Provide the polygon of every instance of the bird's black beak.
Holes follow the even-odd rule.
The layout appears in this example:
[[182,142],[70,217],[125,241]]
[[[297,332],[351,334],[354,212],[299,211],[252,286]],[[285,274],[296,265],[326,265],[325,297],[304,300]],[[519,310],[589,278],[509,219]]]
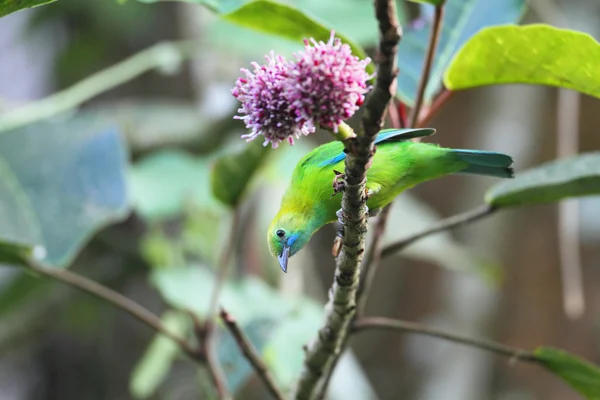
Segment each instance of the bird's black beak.
[[284,273],[287,273],[287,268],[290,250],[290,247],[285,244],[284,245],[282,250],[282,254],[278,255],[278,260],[280,264],[280,266]]

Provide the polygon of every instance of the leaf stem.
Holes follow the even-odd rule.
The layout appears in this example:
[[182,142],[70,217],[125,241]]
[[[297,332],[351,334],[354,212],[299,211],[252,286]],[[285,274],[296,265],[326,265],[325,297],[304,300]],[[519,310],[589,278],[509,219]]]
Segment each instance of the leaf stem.
[[493,352],[517,360],[536,363],[537,360],[532,352],[512,347],[491,341],[469,337],[452,333],[439,329],[431,328],[421,324],[388,318],[380,317],[366,317],[357,320],[353,327],[353,333],[361,332],[372,329],[392,330],[429,336]]
[[497,209],[489,205],[483,205],[479,207],[461,214],[455,215],[441,221],[427,229],[407,237],[385,247],[382,252],[382,259],[392,255],[419,240],[427,236],[455,228],[488,216],[494,213]]
[[155,69],[163,69],[169,72],[178,68],[182,61],[193,56],[197,47],[197,42],[191,41],[183,41],[179,42],[165,42],[154,45],[112,66],[93,74],[68,88],[43,99],[36,101],[0,115],[0,133],[18,128],[58,114],[76,107],[94,97],[102,93],[129,81],[146,72]]
[[243,354],[250,363],[259,377],[273,397],[278,400],[283,400],[286,398],[277,386],[267,367],[259,355],[257,351],[238,325],[235,319],[225,310],[221,308],[220,318],[231,333]]
[[352,139],[356,137],[356,135],[354,131],[349,125],[342,121],[339,125],[338,127],[338,131],[336,132],[331,131],[331,132],[337,140],[344,142],[344,141]]
[[446,103],[455,93],[445,88],[436,98],[431,106],[427,110],[424,116],[420,119],[415,127],[424,127],[428,125],[431,120],[435,117]]
[[421,75],[414,107],[412,109],[409,118],[409,126],[413,127],[417,126],[423,104],[428,83],[441,31],[442,22],[444,13],[444,8],[443,4],[435,7],[434,17],[431,30],[424,66]]

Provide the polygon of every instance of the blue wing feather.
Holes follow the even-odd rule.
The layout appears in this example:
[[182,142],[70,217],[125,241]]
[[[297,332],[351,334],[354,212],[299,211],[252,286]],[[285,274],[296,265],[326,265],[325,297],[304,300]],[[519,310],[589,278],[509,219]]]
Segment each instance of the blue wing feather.
[[[381,131],[377,136],[374,144],[379,144],[385,142],[392,142],[407,141],[416,138],[430,136],[436,132],[435,129],[429,128],[423,128],[419,129],[390,129]],[[319,167],[324,167],[334,165],[345,159],[346,155],[342,150],[333,157],[325,159],[318,164]]]

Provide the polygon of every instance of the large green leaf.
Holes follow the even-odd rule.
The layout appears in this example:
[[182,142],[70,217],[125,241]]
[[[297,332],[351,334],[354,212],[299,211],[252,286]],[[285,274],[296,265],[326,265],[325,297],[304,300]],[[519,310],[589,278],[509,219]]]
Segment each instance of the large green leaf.
[[133,206],[138,213],[145,218],[155,220],[174,217],[182,214],[187,204],[209,207],[215,204],[210,195],[209,178],[209,160],[196,157],[182,151],[174,150],[165,150],[153,154],[137,162],[131,169],[130,178]]
[[444,76],[444,83],[451,91],[488,85],[517,83],[546,85],[573,89],[592,96],[600,97],[600,75],[597,68],[600,63],[600,44],[589,35],[584,33],[563,29],[541,24],[521,26],[511,25],[484,29],[472,38],[458,53]]
[[127,193],[124,176],[127,159],[118,131],[104,120],[87,117],[58,118],[4,133],[0,138],[0,245],[0,262],[8,262],[5,251],[9,248],[37,247],[39,257],[53,265],[66,265],[90,236],[100,228],[123,218],[128,212]]
[[592,152],[547,163],[521,173],[517,173],[515,179],[505,181],[494,186],[486,193],[485,199],[490,205],[502,207],[538,204],[558,201],[564,198],[600,194],[600,152]]
[[0,0],[0,17],[2,17],[17,11],[28,8],[34,7],[45,4],[52,3],[58,0]]
[[565,381],[588,400],[600,400],[600,368],[580,358],[559,349],[544,347],[537,347],[534,352],[536,358],[542,365]]
[[217,160],[213,166],[211,172],[211,185],[213,195],[220,201],[226,205],[232,207],[237,206],[242,199],[254,175],[263,164],[271,149],[270,147],[263,146],[261,140],[256,140],[245,146],[242,151],[232,154],[228,154],[224,155]]
[[[425,94],[425,102],[429,104],[441,87],[443,74],[454,55],[465,42],[481,29],[490,26],[517,22],[523,14],[526,4],[525,0],[448,0],[446,4],[439,42],[429,82]],[[398,88],[397,92],[400,99],[408,105],[413,105],[417,91],[431,29],[431,22],[430,7],[422,6],[425,15],[410,26],[406,28],[399,49],[398,60],[400,71],[398,78]]]
[[[234,11],[223,15],[222,18],[235,24],[261,32],[279,36],[288,39],[296,41],[301,44],[303,39],[312,37],[318,40],[326,41],[330,36],[331,27],[325,25],[314,17],[293,6],[268,0],[257,0],[246,4]],[[362,48],[340,33],[335,34],[351,47],[353,54],[361,58],[366,58],[366,54]],[[371,62],[367,68],[370,73],[374,72],[374,66]]]
[[[132,374],[130,384],[130,390],[133,396],[138,399],[145,399],[151,396],[165,379],[171,368],[171,365],[180,351],[178,345],[168,338],[159,333],[147,349],[142,357],[137,364]],[[189,329],[190,318],[185,314],[173,311],[167,311],[161,318],[162,324],[168,331],[181,337],[185,337],[185,335]]]

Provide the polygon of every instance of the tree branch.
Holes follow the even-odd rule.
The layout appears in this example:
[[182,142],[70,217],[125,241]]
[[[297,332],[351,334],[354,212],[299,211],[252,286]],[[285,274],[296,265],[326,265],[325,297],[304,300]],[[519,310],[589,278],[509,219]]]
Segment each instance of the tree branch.
[[453,216],[443,220],[429,228],[405,238],[395,243],[389,245],[384,248],[382,252],[382,258],[385,258],[394,254],[417,241],[427,236],[455,228],[491,215],[497,210],[489,205],[482,205],[482,206],[467,212]]
[[342,216],[344,229],[342,251],[337,260],[335,277],[326,311],[326,320],[317,337],[307,348],[305,362],[293,397],[299,400],[313,399],[319,381],[334,364],[341,353],[341,347],[347,335],[356,308],[355,297],[360,277],[360,265],[363,258],[367,225],[365,190],[366,174],[375,150],[374,140],[382,125],[385,112],[395,88],[397,72],[397,51],[401,33],[396,13],[395,0],[374,0],[375,14],[379,22],[380,40],[377,60],[379,64],[375,87],[366,99],[362,123],[362,130],[356,138],[345,141],[346,160],[345,171],[346,184],[342,200]]
[[88,100],[104,92],[120,85],[148,71],[159,68],[169,72],[178,68],[182,61],[193,56],[198,43],[191,41],[159,43],[132,56],[127,59],[94,74],[66,89],[43,99],[36,101],[0,115],[0,133],[18,128],[58,114],[78,106]]
[[201,352],[205,357],[211,378],[217,390],[220,399],[230,398],[225,381],[225,379],[216,358],[212,344],[214,335],[214,322],[218,309],[218,301],[221,290],[227,278],[229,267],[234,250],[239,228],[240,216],[240,212],[237,206],[233,212],[231,225],[228,238],[218,263],[218,267],[217,276],[213,288],[207,316],[204,322],[195,321],[196,329],[196,333],[199,343]]
[[481,339],[477,339],[464,336],[429,327],[416,323],[381,317],[365,317],[357,320],[354,325],[352,332],[356,333],[371,329],[375,329],[392,330],[417,334],[424,335],[458,343],[488,351],[522,361],[531,362],[538,362],[532,352],[525,350],[514,348],[495,342]]
[[220,315],[221,319],[236,341],[240,349],[246,358],[250,363],[273,397],[278,400],[283,400],[286,398],[277,386],[268,369],[254,347],[237,324],[235,319],[225,310],[221,309]]
[[444,7],[443,4],[435,7],[434,19],[432,24],[429,42],[425,59],[423,70],[421,75],[414,107],[412,108],[409,119],[410,127],[414,127],[417,126],[424,100],[425,94],[429,80],[430,74],[433,64],[441,30],[444,11]]
[[416,127],[424,127],[428,125],[431,120],[435,117],[448,100],[452,97],[455,92],[453,92],[445,88],[436,98],[431,106],[427,110],[426,114],[421,118],[419,120]]
[[117,292],[85,277],[70,271],[62,269],[47,267],[32,259],[26,260],[26,266],[33,271],[39,274],[53,279],[81,290],[110,303],[126,312],[159,333],[167,337],[176,343],[181,349],[186,354],[192,359],[197,362],[203,362],[198,351],[191,346],[185,339],[178,336],[169,331],[162,323],[160,318],[141,305]]

